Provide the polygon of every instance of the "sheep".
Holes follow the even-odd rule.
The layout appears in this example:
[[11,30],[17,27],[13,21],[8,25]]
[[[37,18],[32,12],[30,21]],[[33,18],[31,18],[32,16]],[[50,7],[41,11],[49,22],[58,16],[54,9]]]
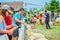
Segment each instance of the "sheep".
[[27,31],[26,29],[27,37],[28,37],[27,40],[44,40],[42,39],[47,40],[43,34],[38,33],[34,33],[29,25],[29,28],[27,25]]

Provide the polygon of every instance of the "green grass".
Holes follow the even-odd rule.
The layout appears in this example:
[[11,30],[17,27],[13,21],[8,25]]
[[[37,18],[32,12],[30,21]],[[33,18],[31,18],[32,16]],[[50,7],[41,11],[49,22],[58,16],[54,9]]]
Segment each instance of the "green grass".
[[51,29],[46,29],[45,25],[36,24],[36,28],[32,30],[34,31],[33,32],[41,33],[45,35],[48,40],[60,40],[60,23],[57,24],[53,26],[52,24]]

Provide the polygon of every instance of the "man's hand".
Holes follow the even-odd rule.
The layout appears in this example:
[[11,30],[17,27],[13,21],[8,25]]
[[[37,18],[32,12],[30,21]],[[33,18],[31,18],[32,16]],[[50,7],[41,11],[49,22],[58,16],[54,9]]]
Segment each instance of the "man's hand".
[[13,30],[8,30],[8,35],[12,35],[13,34]]
[[12,35],[13,34],[13,30],[4,30],[4,34]]
[[21,24],[25,24],[24,23],[21,19]]
[[4,32],[3,30],[4,34],[8,34],[8,30],[4,30]]
[[15,19],[17,23],[18,22],[22,24],[23,24],[25,23],[21,20],[17,19]]

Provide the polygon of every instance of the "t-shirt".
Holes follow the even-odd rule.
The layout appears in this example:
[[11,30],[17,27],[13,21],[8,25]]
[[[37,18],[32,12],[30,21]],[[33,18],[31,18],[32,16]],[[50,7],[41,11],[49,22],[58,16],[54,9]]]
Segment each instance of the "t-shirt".
[[[5,22],[2,15],[0,15],[0,30],[5,30],[6,28]],[[0,36],[4,35],[0,33]]]
[[[6,21],[2,21],[0,24],[0,30],[2,30],[6,29],[5,25],[6,27],[5,22]],[[0,34],[1,37],[3,34]]]
[[36,21],[36,18],[34,17],[32,17],[31,21],[34,22]]
[[29,14],[28,13],[27,18],[31,18],[31,14]]
[[[12,24],[15,25],[16,25],[16,23],[15,19],[20,19],[24,21],[25,21],[24,18],[25,17],[21,14],[19,14],[18,12],[13,15],[13,19]],[[23,25],[20,24],[19,26],[21,27]]]
[[12,20],[11,16],[6,16],[6,24],[7,26],[12,24]]
[[45,13],[46,19],[47,20],[49,20],[49,16],[50,17],[48,13]]

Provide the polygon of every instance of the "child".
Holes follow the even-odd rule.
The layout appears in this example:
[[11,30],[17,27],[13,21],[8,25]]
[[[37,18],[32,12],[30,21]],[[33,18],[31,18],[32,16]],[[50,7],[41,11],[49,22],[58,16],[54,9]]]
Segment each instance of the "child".
[[36,18],[35,16],[32,16],[31,20],[32,28],[35,28]]
[[28,11],[27,18],[28,22],[32,21],[31,20],[31,15]]

